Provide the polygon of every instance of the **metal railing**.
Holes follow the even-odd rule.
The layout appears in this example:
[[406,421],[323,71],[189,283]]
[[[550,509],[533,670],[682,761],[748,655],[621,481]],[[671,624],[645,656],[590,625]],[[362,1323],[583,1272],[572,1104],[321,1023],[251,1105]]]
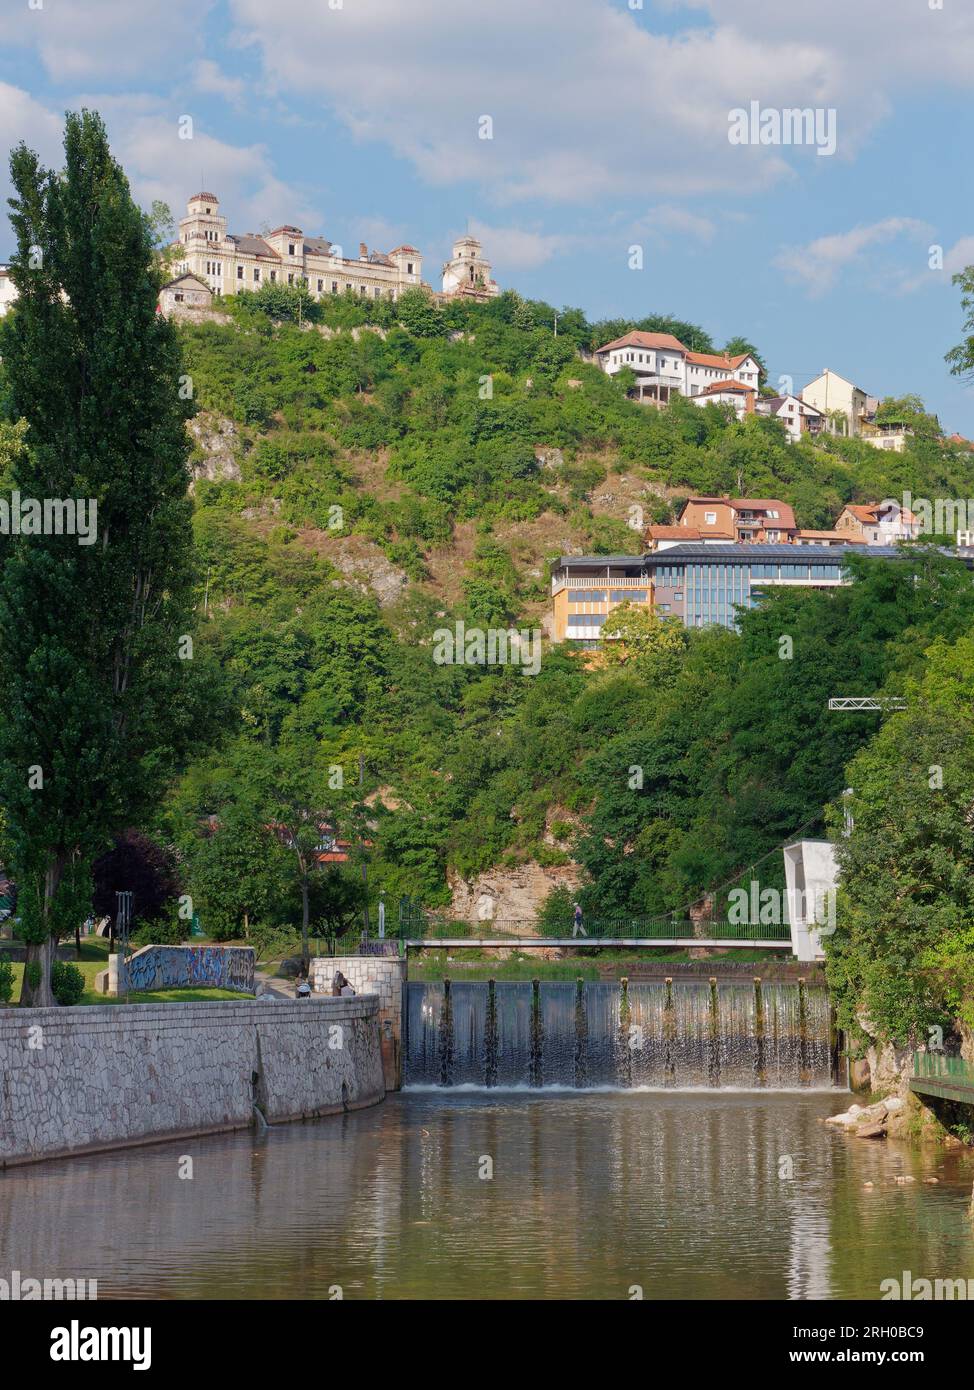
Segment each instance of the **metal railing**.
[[951,1078],[965,1082],[974,1088],[974,1066],[958,1056],[949,1056],[939,1052],[914,1052],[913,1057],[913,1076],[919,1078]]
[[654,917],[607,918],[584,920],[577,930],[572,919],[560,924],[541,923],[533,919],[496,919],[470,922],[426,917],[408,919],[399,924],[398,933],[404,940],[429,939],[503,939],[508,940],[569,939],[597,944],[600,939],[685,941],[691,945],[696,940],[739,942],[790,940],[789,924],[744,924],[725,921],[701,922]]

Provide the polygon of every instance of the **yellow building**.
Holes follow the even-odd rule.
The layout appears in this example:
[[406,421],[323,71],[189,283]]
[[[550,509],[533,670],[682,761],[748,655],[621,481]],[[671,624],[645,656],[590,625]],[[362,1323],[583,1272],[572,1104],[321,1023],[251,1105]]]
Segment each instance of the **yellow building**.
[[598,647],[602,628],[608,614],[622,603],[651,607],[653,603],[653,585],[640,556],[622,556],[580,557],[562,556],[552,570],[553,642],[569,640],[583,648]]

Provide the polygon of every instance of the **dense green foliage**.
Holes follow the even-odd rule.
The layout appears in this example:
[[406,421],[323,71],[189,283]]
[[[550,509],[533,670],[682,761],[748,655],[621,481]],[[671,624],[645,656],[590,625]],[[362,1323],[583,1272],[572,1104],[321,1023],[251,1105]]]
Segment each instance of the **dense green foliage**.
[[[740,631],[689,631],[634,611],[617,614],[619,641],[601,662],[564,648],[547,648],[536,677],[511,666],[437,665],[433,633],[452,624],[537,628],[548,603],[548,563],[564,550],[639,553],[643,539],[628,523],[634,500],[647,520],[670,520],[681,496],[701,492],[782,498],[805,527],[829,527],[844,503],[899,496],[964,497],[969,491],[970,454],[945,442],[916,399],[883,402],[886,423],[907,419],[916,431],[902,455],[831,436],[790,446],[778,422],[678,400],[660,413],[627,398],[628,375],[603,376],[590,351],[633,327],[672,333],[701,352],[715,348],[704,329],[664,316],[591,325],[582,313],[505,295],[488,304],[437,304],[418,290],[394,304],[346,295],[316,303],[301,286],[275,286],[217,305],[223,317],[177,330],[198,417],[194,524],[199,560],[197,670],[214,674],[195,734],[218,722],[220,739],[180,770],[174,745],[152,770],[170,785],[163,809],[139,823],[178,852],[182,885],[212,935],[273,940],[287,929],[336,935],[376,909],[377,892],[445,905],[452,877],[532,860],[547,866],[580,864],[585,915],[682,913],[709,891],[720,913],[728,886],[749,877],[780,883],[782,841],[823,831],[825,810],[850,783],[857,789],[857,829],[845,844],[846,891],[829,967],[846,1024],[864,1008],[883,1035],[902,1039],[963,1011],[969,991],[970,907],[962,873],[970,858],[965,810],[974,786],[950,662],[963,659],[974,622],[974,594],[966,568],[921,545],[895,563],[853,559],[854,584],[832,591],[783,590],[741,618]],[[911,710],[890,720],[828,713],[831,694],[907,693]],[[0,475],[20,480],[25,440],[11,423],[24,408],[7,380],[0,387],[9,424],[0,427]],[[936,795],[915,788],[918,765],[950,767],[952,782]],[[564,922],[576,895],[562,888],[543,906],[545,921]],[[186,724],[186,701],[160,667],[160,692]],[[231,466],[212,469],[206,434],[217,427]],[[752,350],[749,339],[733,338],[727,351]]]
[[51,940],[73,929],[90,904],[91,863],[117,830],[145,815],[194,741],[191,694],[200,668],[180,659],[179,644],[189,629],[193,577],[183,404],[178,397],[178,348],[172,327],[155,312],[158,284],[147,219],[133,201],[124,175],[111,156],[100,119],[85,113],[67,118],[64,174],[47,173],[23,144],[12,152],[12,222],[18,245],[10,271],[20,299],[3,336],[4,396],[13,419],[26,421],[27,433],[15,443],[5,480],[29,499],[87,499],[97,505],[97,537],[82,545],[75,534],[13,534],[0,537],[0,785],[11,868],[18,884],[21,925],[30,954],[25,979],[25,1002],[48,1002],[47,973]]

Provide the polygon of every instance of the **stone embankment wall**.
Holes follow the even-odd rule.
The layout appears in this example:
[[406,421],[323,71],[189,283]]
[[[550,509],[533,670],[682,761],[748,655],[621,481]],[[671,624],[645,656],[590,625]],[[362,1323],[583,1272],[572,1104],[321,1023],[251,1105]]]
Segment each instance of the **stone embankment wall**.
[[312,961],[310,975],[312,987],[317,994],[329,994],[336,971],[342,972],[355,990],[357,996],[374,995],[379,999],[379,1023],[386,1090],[400,1089],[402,1082],[402,1032],[403,985],[406,978],[406,957],[357,955],[317,958]]
[[32,1009],[0,1009],[0,1166],[252,1125],[255,1103],[270,1124],[375,1104],[384,1097],[378,998],[365,996],[287,1001],[236,1001]]

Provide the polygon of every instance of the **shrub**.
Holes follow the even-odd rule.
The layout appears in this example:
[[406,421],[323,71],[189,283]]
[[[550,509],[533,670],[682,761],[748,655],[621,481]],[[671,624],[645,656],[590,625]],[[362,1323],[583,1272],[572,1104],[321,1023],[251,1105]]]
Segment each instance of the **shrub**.
[[5,1002],[9,1001],[13,988],[13,968],[11,962],[5,958],[0,958],[0,1002]]
[[83,974],[77,966],[69,962],[54,960],[51,972],[51,984],[53,993],[58,1003],[64,1007],[78,1004],[84,991],[85,984]]

